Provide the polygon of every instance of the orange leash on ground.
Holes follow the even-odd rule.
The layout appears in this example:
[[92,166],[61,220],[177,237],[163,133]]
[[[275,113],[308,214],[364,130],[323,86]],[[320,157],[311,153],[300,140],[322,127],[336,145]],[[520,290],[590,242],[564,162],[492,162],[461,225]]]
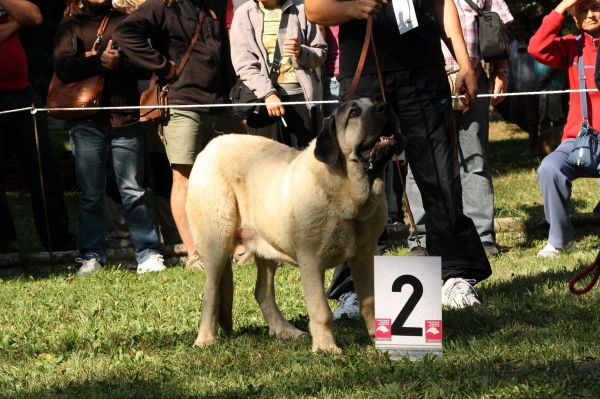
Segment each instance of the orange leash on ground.
[[[594,286],[600,277],[600,268],[598,265],[600,262],[600,252],[599,252],[594,262],[589,266],[576,275],[570,280],[569,285],[569,289],[573,294],[577,295],[581,295],[586,293],[590,291]],[[592,277],[591,281],[588,285],[581,289],[574,288],[576,283],[590,273],[596,269]]]

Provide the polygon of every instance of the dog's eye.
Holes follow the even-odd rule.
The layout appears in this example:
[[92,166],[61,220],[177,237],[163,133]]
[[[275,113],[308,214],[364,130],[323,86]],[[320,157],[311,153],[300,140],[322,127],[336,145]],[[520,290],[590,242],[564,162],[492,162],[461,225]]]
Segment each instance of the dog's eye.
[[351,110],[349,114],[350,117],[355,117],[359,115],[359,113],[358,109],[355,108]]

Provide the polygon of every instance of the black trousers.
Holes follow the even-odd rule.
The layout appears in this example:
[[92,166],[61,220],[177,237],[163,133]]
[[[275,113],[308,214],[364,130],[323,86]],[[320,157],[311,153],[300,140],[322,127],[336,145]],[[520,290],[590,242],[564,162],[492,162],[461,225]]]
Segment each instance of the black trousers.
[[[384,86],[386,98],[398,116],[402,133],[407,140],[406,153],[407,160],[414,174],[415,181],[421,192],[425,213],[425,223],[428,234],[427,239],[427,251],[430,256],[440,256],[442,260],[442,280],[457,277],[482,281],[491,275],[492,270],[472,220],[464,215],[462,209],[462,189],[460,181],[456,134],[451,106],[451,94],[444,66],[433,66],[424,68],[412,69],[383,73]],[[370,74],[361,76],[354,98],[369,97],[377,101],[382,101],[382,97],[377,74]],[[345,100],[352,81],[352,77],[340,80],[340,99]],[[332,285],[338,282],[333,280]]]
[[[266,137],[295,148],[300,149],[307,147],[311,140],[317,136],[316,106],[309,110],[305,104],[298,105],[284,105],[285,113],[284,117],[287,127],[283,125],[281,118],[277,117],[273,118],[269,116],[266,108],[262,108],[258,115],[253,115],[247,119],[247,132],[250,134]],[[303,93],[289,96],[285,95],[280,96],[282,102],[288,102],[305,101]]]
[[[47,249],[48,244],[41,186],[39,175],[38,160],[35,139],[33,118],[29,111],[0,115],[0,242],[9,243],[17,238],[13,218],[6,199],[6,171],[7,157],[10,152],[14,152],[20,162],[21,169],[31,192],[33,214],[37,234],[43,246]],[[49,132],[46,112],[37,112],[35,116],[37,124],[43,176],[48,216],[50,227],[50,238],[53,250],[70,249],[75,249],[74,236],[68,233],[68,215],[64,201],[62,180],[60,166]],[[26,107],[31,107],[32,103],[39,107],[44,107],[41,99],[31,86],[20,92],[0,92],[0,111]]]

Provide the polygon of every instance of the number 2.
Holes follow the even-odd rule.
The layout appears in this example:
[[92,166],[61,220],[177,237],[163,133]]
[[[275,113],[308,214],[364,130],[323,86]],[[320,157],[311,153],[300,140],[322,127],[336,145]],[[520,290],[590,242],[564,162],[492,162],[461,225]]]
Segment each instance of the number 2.
[[413,287],[413,292],[393,323],[392,326],[392,335],[407,336],[423,336],[423,329],[418,327],[405,327],[404,324],[416,306],[423,294],[423,286],[420,280],[414,276],[410,275],[402,275],[396,279],[392,285],[392,292],[401,292],[404,285],[409,285]]

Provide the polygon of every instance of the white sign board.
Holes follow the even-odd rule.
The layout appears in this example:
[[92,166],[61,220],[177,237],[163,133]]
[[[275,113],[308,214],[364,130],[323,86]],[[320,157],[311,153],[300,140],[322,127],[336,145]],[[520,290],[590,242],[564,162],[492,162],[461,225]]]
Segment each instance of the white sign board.
[[392,358],[404,356],[415,358],[428,354],[443,355],[442,344],[443,331],[442,318],[441,289],[441,257],[376,256],[374,264],[375,282],[374,290],[375,308],[375,349],[388,350]]
[[414,7],[413,0],[392,0],[392,4],[395,14],[398,25],[399,30],[401,35],[417,27],[418,27],[418,21]]

